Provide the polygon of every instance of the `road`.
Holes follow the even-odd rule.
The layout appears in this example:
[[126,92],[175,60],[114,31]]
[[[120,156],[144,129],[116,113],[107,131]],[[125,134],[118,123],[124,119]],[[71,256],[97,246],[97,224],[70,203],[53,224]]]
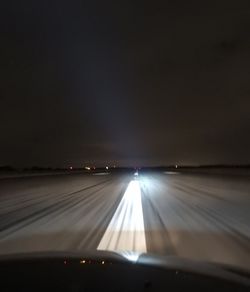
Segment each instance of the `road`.
[[36,251],[78,251],[102,249],[107,250],[146,252],[158,254],[179,256],[196,260],[220,262],[245,268],[250,270],[250,181],[249,176],[186,174],[175,172],[147,172],[135,177],[134,173],[89,175],[83,174],[68,174],[15,178],[0,179],[0,254]]

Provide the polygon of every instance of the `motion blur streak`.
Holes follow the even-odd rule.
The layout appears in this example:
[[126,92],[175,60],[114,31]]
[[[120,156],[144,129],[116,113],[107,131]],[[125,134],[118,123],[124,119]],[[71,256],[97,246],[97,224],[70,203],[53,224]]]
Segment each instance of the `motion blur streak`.
[[[99,242],[98,250],[107,250],[119,252],[128,258],[132,260],[136,260],[138,253],[146,252],[146,242],[144,228],[144,224],[142,207],[141,198],[141,192],[139,182],[140,181],[134,180],[129,183],[129,184],[121,201],[100,243]],[[127,250],[129,252],[127,255]]]
[[[15,253],[54,251],[78,251],[84,254],[88,250],[94,251],[98,248],[111,249],[130,249],[118,252],[127,257],[134,257],[135,252],[141,252],[147,250],[148,253],[166,256],[178,256],[194,260],[216,262],[250,269],[250,175],[249,170],[235,170],[218,170],[216,175],[213,170],[197,173],[193,173],[189,170],[178,171],[179,175],[154,171],[141,171],[136,178],[132,172],[111,173],[105,176],[77,173],[50,175],[42,175],[4,178],[0,176],[0,255]],[[131,242],[134,235],[135,243]]]

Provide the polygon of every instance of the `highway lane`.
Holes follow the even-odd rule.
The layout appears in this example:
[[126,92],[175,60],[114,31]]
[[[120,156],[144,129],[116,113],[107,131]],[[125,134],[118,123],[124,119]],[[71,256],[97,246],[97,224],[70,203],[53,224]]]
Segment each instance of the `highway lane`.
[[168,255],[175,255],[192,259],[214,261],[244,267],[250,270],[250,181],[248,176],[182,174],[175,172],[145,172],[136,177],[132,174],[88,175],[80,174],[0,179],[0,254],[18,252],[56,250],[74,250],[99,249],[116,250],[127,249],[139,252],[147,252]]
[[250,268],[250,182],[249,177],[214,175],[194,175],[165,173],[163,174],[152,174],[142,175],[140,179],[143,201],[143,206],[145,222],[145,230],[147,242],[147,249],[154,253],[169,254],[197,260],[202,260],[213,261]]
[[116,207],[124,193],[131,175],[113,176],[90,176],[81,174],[73,175],[63,175],[43,177],[38,177],[0,180],[0,253],[6,253],[28,251],[69,250],[76,250],[96,248],[109,222]]

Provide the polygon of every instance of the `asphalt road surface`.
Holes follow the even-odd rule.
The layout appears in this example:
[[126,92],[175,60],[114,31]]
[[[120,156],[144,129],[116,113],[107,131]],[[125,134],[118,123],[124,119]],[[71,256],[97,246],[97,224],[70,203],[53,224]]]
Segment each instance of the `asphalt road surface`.
[[250,176],[228,175],[183,174],[176,172],[147,172],[136,176],[132,173],[114,174],[66,174],[30,177],[0,179],[0,254],[39,251],[59,251],[112,250],[120,252],[132,251],[179,256],[196,260],[213,261],[250,269]]

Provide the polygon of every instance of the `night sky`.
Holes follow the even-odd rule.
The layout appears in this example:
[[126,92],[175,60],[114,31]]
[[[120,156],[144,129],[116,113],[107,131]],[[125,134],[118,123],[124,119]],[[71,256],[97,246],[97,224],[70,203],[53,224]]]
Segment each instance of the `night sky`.
[[72,165],[79,166],[89,164],[144,165],[189,164],[250,163],[250,1],[208,0],[184,1],[102,1],[19,1],[2,2],[0,10],[0,29],[1,33],[0,54],[0,165],[10,165],[22,167],[36,165],[58,167]]

